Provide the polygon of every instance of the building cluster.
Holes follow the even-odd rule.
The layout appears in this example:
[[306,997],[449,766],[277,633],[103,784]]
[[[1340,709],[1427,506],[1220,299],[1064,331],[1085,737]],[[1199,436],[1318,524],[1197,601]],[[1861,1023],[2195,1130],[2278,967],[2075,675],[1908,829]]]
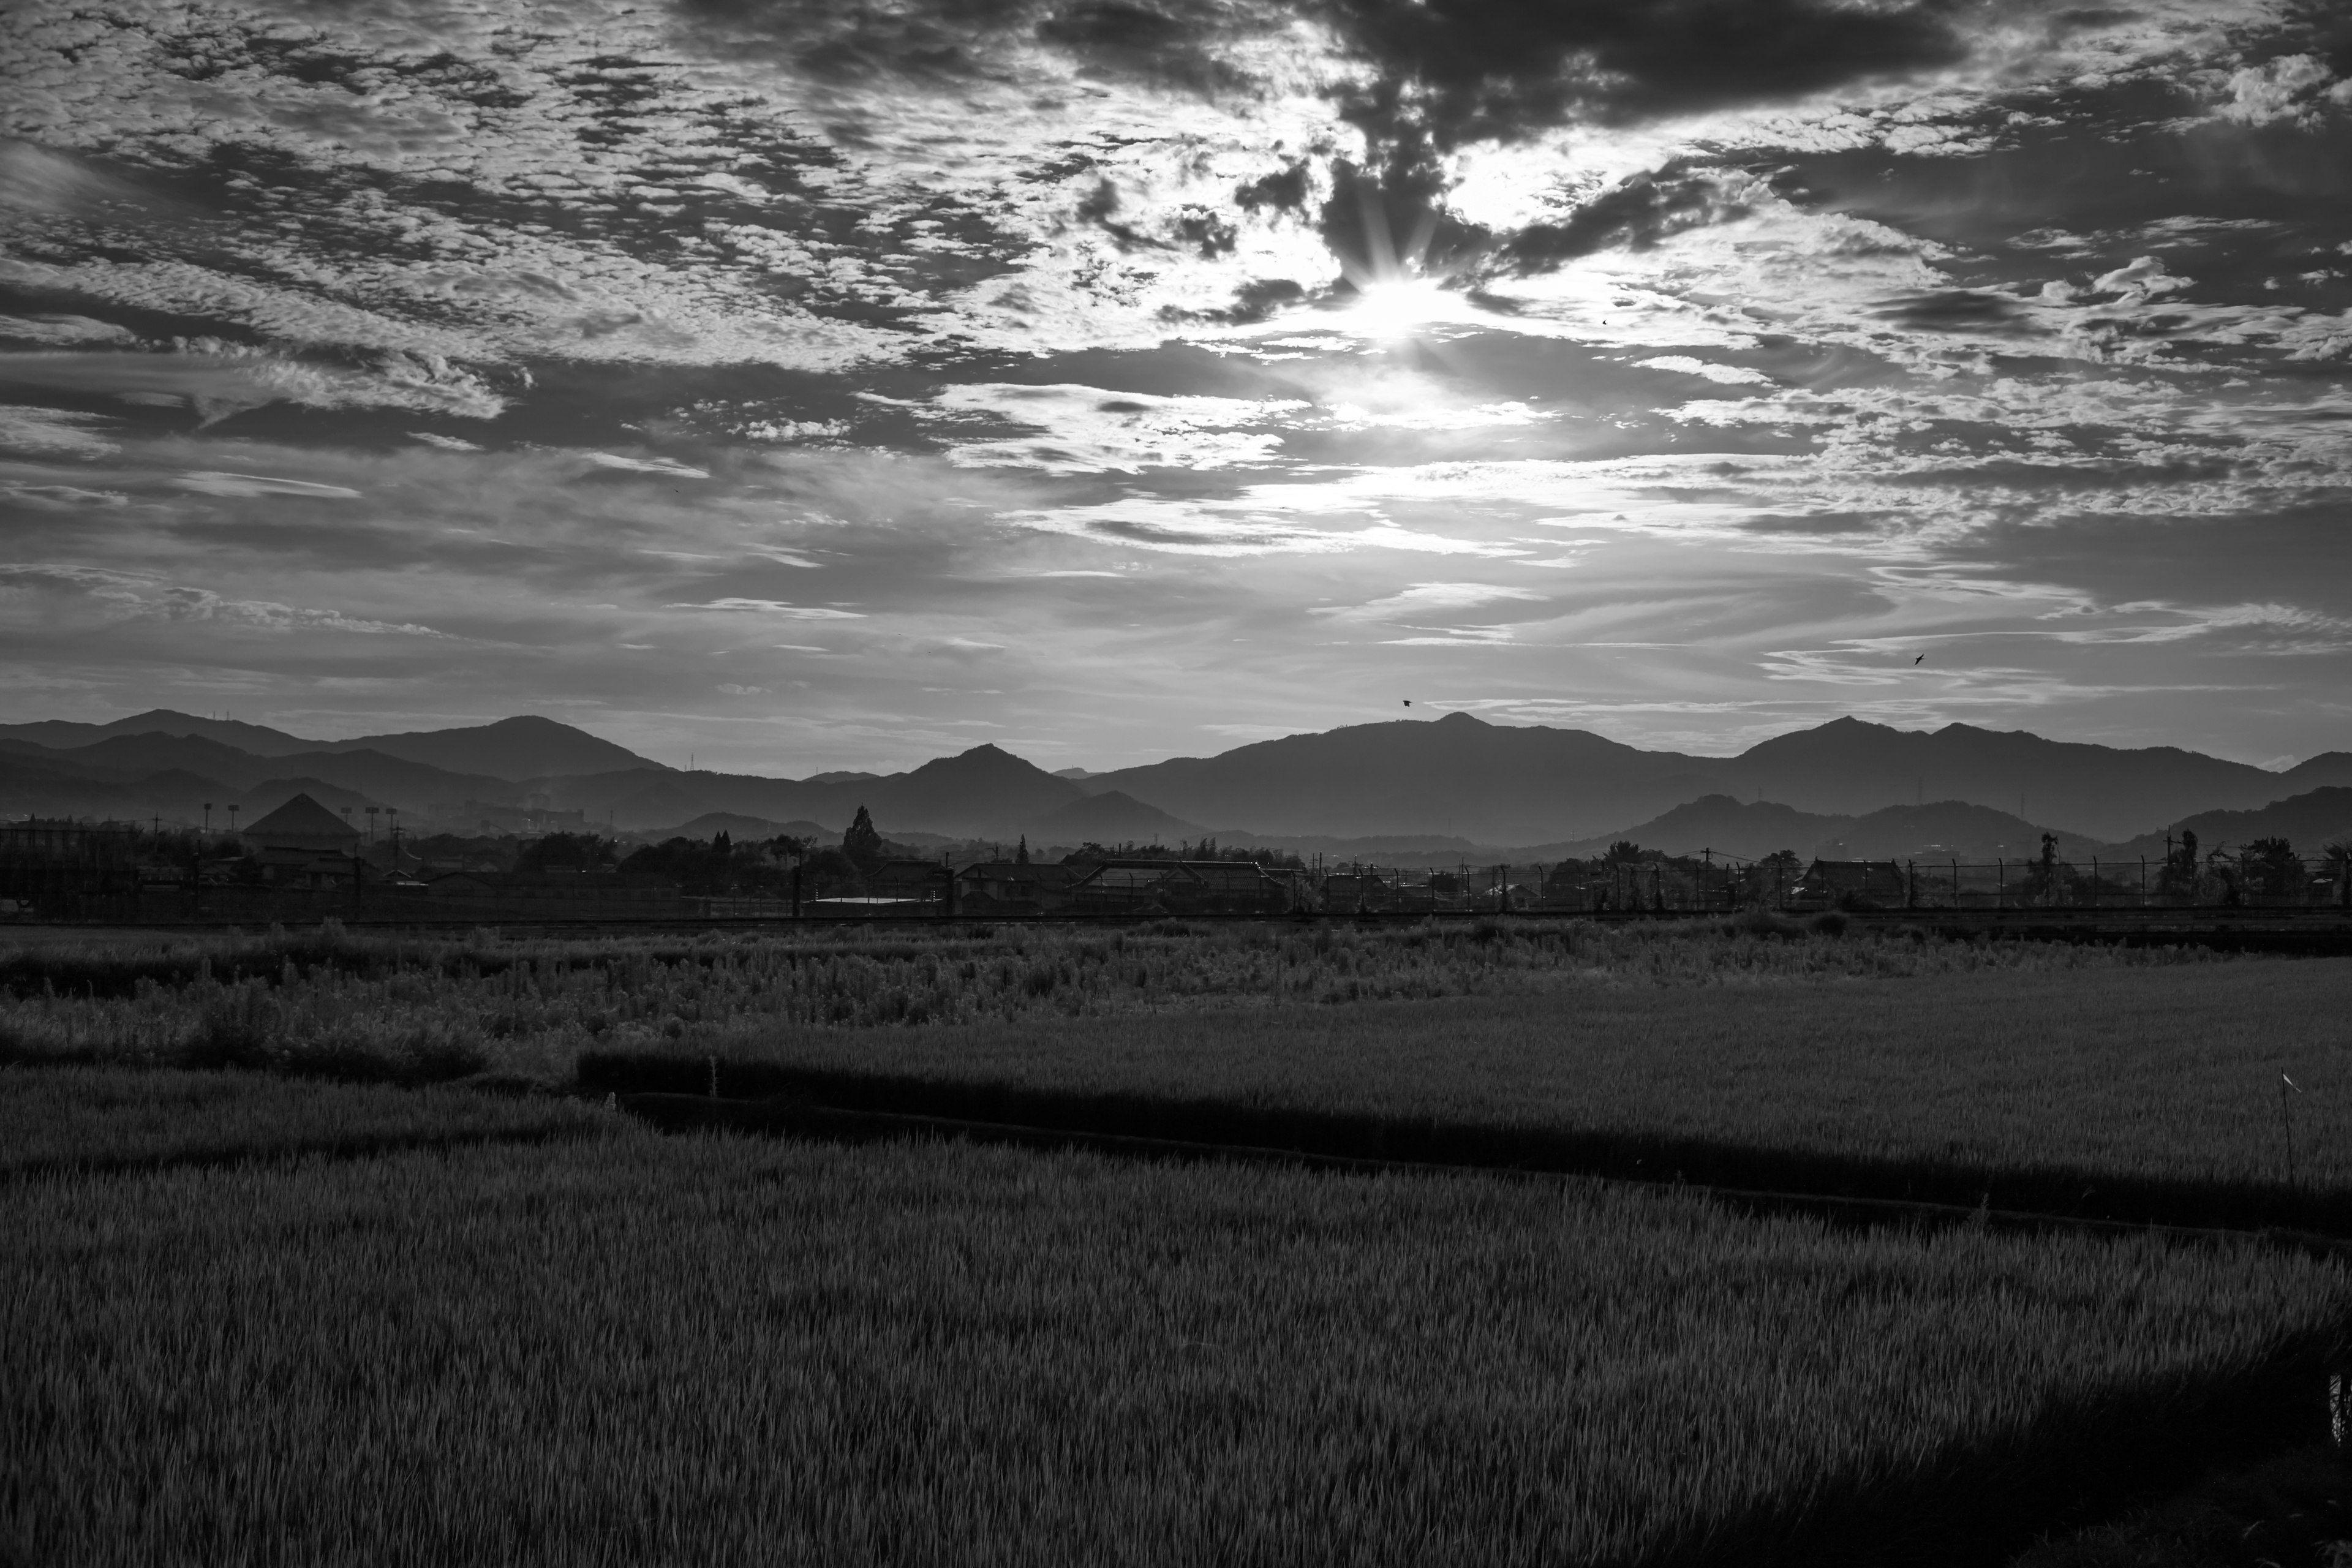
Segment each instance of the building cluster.
[[304,794],[234,832],[241,853],[220,855],[220,841],[114,825],[35,822],[0,826],[0,910],[134,919],[350,912],[438,920],[961,916],[965,917],[1541,913],[1700,913],[1760,906],[1802,910],[2248,905],[2352,907],[2352,857],[2339,847],[2316,862],[2295,858],[2283,840],[2265,840],[2237,854],[2199,853],[2193,839],[2159,860],[2063,862],[2047,841],[2039,858],[1996,862],[1800,859],[1785,853],[1752,862],[1720,856],[1671,857],[1622,844],[1607,857],[1533,865],[1410,868],[1358,864],[1312,868],[1239,860],[1107,856],[1066,861],[887,858],[844,879],[775,864],[769,884],[752,896],[710,893],[689,866],[663,862],[664,876],[522,862],[520,870],[471,854],[427,863],[404,849],[394,829],[383,841]]

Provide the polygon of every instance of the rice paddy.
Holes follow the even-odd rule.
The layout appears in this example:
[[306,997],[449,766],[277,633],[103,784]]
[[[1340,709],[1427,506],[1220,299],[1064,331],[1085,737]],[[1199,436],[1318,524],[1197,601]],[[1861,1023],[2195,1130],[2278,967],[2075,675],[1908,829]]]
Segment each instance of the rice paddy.
[[1839,1561],[1867,1541],[1927,1563],[1985,1542],[1982,1489],[2005,1476],[2006,1531],[2112,1485],[2111,1458],[2145,1484],[2149,1443],[2246,1418],[2248,1386],[2315,1388],[2352,1291],[2341,1269],[2274,1253],[1957,1234],[1843,1236],[1802,1221],[1748,1223],[1690,1200],[1587,1188],[1129,1163],[928,1143],[860,1149],[654,1136],[615,1121],[582,1142],[0,1186],[0,1556],[13,1562],[1186,1563],[1216,1561],[1390,1564]]
[[2271,1248],[1760,1220],[1670,1189],[1124,1160],[902,1140],[858,1146],[658,1135],[604,1107],[606,1089],[720,1089],[1219,1138],[1506,1162],[1561,1148],[1787,1175],[1948,1195],[2181,1184],[2277,1206],[2352,1202],[2352,1084],[2340,1063],[2352,963],[1674,926],[1612,929],[1502,922],[1446,928],[1150,927],[1121,933],[979,927],[759,939],[426,940],[319,931],[53,942],[0,962],[0,1563],[1265,1563],[1638,1564],[1999,1562],[2044,1530],[2190,1479],[2176,1467],[2225,1450],[2254,1456],[2324,1431],[2321,1371],[2345,1364],[2352,1269]]

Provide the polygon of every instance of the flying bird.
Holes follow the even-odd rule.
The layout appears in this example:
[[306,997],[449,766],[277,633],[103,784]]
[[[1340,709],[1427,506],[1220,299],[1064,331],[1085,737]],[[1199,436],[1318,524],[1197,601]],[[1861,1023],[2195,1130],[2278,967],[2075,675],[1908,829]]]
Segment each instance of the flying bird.
[[1412,702],[1411,700],[1403,700],[1403,706],[1408,708],[1412,706]]
[[1923,662],[1925,655],[1922,653],[1915,658],[1915,667]]

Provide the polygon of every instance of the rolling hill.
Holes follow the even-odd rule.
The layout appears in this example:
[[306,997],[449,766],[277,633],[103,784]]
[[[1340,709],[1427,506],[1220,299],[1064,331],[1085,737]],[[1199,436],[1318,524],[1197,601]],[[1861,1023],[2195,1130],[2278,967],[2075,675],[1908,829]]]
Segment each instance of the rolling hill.
[[904,773],[792,780],[703,771],[649,773],[637,770],[541,781],[554,805],[584,810],[591,819],[637,831],[718,812],[778,821],[807,819],[838,834],[864,805],[885,835],[910,831],[955,836],[1013,836],[1026,824],[1088,796],[1089,792],[1074,782],[1060,779],[993,745],[984,744],[951,757],[935,759]]
[[2352,843],[2352,787],[2326,786],[2250,811],[2216,810],[2194,814],[2169,825],[2163,833],[2147,835],[2118,847],[2120,852],[2155,856],[2163,853],[2167,836],[2177,839],[2184,830],[2196,833],[2201,852],[2237,847],[2257,838],[2284,837],[2305,857],[2315,858],[2331,843]]
[[324,786],[342,804],[395,805],[411,822],[471,819],[464,803],[521,807],[535,795],[596,825],[644,832],[721,815],[838,833],[863,805],[885,833],[1072,842],[1217,836],[1230,841],[1502,847],[1556,856],[1624,837],[1673,850],[1711,847],[1743,856],[1843,842],[1851,856],[2028,852],[2050,824],[2068,853],[2160,842],[2164,827],[2221,813],[2197,831],[2210,841],[2281,834],[2303,844],[2352,828],[2332,800],[2352,794],[2352,752],[2328,752],[2280,773],[2174,748],[2124,750],[1958,725],[1913,732],[1847,719],[1767,741],[1733,758],[1643,751],[1581,730],[1490,724],[1468,714],[1348,727],[1101,773],[1050,773],[991,744],[888,775],[842,770],[794,779],[673,769],[543,717],[318,743],[260,726],[155,710],[100,726],[56,721],[0,726],[0,810],[39,814],[194,816],[203,801],[254,805],[287,780]]
[[670,772],[669,767],[569,725],[538,716],[517,716],[480,726],[366,736],[341,742],[316,743],[309,749],[332,752],[372,752],[453,773],[487,774],[515,783],[631,770]]
[[1461,712],[1433,721],[1396,721],[1258,742],[1207,758],[1185,758],[1091,775],[1081,783],[1087,791],[1121,790],[1188,820],[1244,826],[1254,833],[1360,836],[1443,832],[1489,844],[1530,844],[1591,839],[1711,794],[1771,801],[1815,816],[1858,816],[1907,802],[1954,801],[2011,813],[2090,840],[2125,840],[2199,810],[2253,808],[2326,784],[2352,784],[2352,753],[2328,752],[2282,773],[2172,748],[2125,750],[1958,725],[1916,732],[1846,719],[1769,740],[1727,759],[1638,750],[1580,730],[1495,726]]
[[1115,789],[1071,802],[1028,823],[1024,830],[1035,847],[1059,844],[1074,847],[1088,842],[1108,845],[1127,842],[1161,841],[1171,844],[1204,837],[1205,830]]

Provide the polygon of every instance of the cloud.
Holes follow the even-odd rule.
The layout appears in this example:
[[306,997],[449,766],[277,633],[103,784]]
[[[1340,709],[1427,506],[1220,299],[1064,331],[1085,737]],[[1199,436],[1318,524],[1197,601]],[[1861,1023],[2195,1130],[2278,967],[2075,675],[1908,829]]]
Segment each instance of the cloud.
[[27,141],[0,137],[0,206],[46,216],[75,216],[109,203],[137,203],[145,195],[136,184],[110,174],[91,163]]
[[172,623],[215,623],[235,628],[280,634],[300,631],[330,631],[438,638],[442,634],[425,625],[383,621],[322,609],[299,607],[271,601],[228,598],[206,588],[166,583],[149,574],[68,563],[0,563],[0,591],[94,601],[109,621],[144,620]]
[[938,395],[932,405],[941,416],[986,419],[1034,429],[1034,437],[953,441],[950,459],[961,465],[1027,467],[1049,473],[1139,472],[1147,468],[1210,468],[1263,465],[1274,459],[1282,443],[1280,435],[1244,427],[1293,425],[1308,405],[1298,399],[1244,399],[1121,393],[1079,384],[1034,385],[987,383],[950,386]]
[[102,422],[100,416],[82,413],[30,406],[0,405],[0,448],[21,453],[77,458],[98,458],[116,451],[116,443],[96,434],[90,427]]
[[1415,584],[1391,595],[1356,605],[1313,609],[1308,613],[1344,622],[1393,621],[1408,616],[1480,607],[1493,604],[1521,601],[1543,602],[1545,595],[1522,588],[1487,584],[1452,582]]
[[772,600],[742,597],[726,597],[700,603],[672,603],[667,608],[761,614],[787,619],[806,620],[840,620],[866,618],[862,613],[822,606],[802,606]]
[[182,475],[172,482],[178,489],[226,498],[256,498],[265,496],[287,496],[314,499],[358,499],[362,492],[346,487],[289,479],[217,471],[196,471]]
[[2326,93],[2314,91],[2335,79],[2328,64],[2308,54],[2294,54],[2273,58],[2262,65],[2246,67],[2231,74],[2225,82],[2231,97],[2213,110],[2213,118],[2249,126],[2265,126],[2283,121],[2299,121],[2310,117],[2323,102],[2352,103],[2352,83],[2338,82]]
[[[2352,497],[2349,292],[2333,38],[2252,0],[2092,9],[1832,0],[1624,0],[1549,8],[1510,0],[827,5],[590,3],[555,21],[504,0],[452,11],[313,8],[295,36],[258,13],[135,4],[100,28],[68,8],[37,9],[0,61],[0,99],[24,141],[0,149],[11,402],[0,489],[24,556],[124,574],[95,587],[17,589],[0,637],[12,668],[146,706],[236,689],[363,721],[369,707],[594,705],[648,745],[736,744],[749,703],[697,719],[715,679],[793,696],[772,736],[854,766],[971,715],[874,697],[991,642],[1021,708],[987,716],[1094,761],[1142,758],[1206,721],[1291,733],[1408,678],[1431,698],[1561,689],[1626,737],[1734,735],[1832,713],[2087,714],[2145,740],[2196,725],[2267,756],[2341,727],[2342,658],[2319,616],[2352,617],[2335,523]],[[1927,689],[1774,676],[1875,669],[1873,639],[1935,631],[1985,655]],[[1411,600],[1427,571],[1542,583],[1548,599]],[[855,617],[835,651],[750,637]],[[2134,689],[2267,691],[2132,709]],[[323,616],[447,637],[340,636]]]
[[595,467],[607,469],[703,479],[712,477],[708,471],[685,465],[666,458],[635,458],[597,451],[581,454],[585,461]]
[[436,356],[386,352],[364,368],[305,363],[255,349],[221,343],[204,343],[199,352],[43,353],[0,353],[0,382],[64,392],[101,392],[186,399],[207,421],[279,402],[322,409],[378,407],[478,418],[494,417],[505,405],[474,374]]
[[1705,362],[1685,355],[1664,355],[1647,358],[1634,362],[1640,367],[1675,372],[1727,384],[1771,384],[1771,378],[1758,371],[1747,367],[1730,366]]
[[123,344],[133,341],[133,334],[121,326],[78,315],[61,314],[32,317],[0,315],[0,338],[58,347],[100,344]]

